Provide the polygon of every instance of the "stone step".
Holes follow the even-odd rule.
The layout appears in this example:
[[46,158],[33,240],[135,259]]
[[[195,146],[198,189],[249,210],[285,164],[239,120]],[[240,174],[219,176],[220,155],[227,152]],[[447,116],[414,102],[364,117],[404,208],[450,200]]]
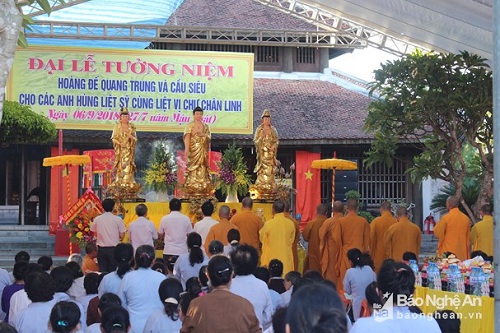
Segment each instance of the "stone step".
[[0,267],[4,268],[10,271],[12,270],[14,263],[14,256],[20,251],[25,251],[30,254],[32,262],[36,262],[39,257],[45,255],[54,256],[55,250],[55,236],[49,234],[49,227],[36,225],[32,226],[8,225],[0,225]]
[[[15,253],[11,257],[1,256],[0,257],[0,267],[10,272],[13,270],[14,263],[14,257]],[[53,263],[53,267],[62,266],[67,262],[68,257],[66,256],[57,256],[57,257],[52,255]],[[30,254],[31,256],[30,262],[37,262],[37,261],[40,256]]]

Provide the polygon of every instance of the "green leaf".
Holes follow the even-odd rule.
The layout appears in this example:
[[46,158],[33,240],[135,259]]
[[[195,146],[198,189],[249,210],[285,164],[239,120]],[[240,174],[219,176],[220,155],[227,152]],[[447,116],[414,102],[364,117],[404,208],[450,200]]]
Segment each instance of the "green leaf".
[[50,14],[52,9],[50,4],[48,0],[36,0],[37,3],[42,9],[45,13]]
[[20,47],[26,48],[28,47],[28,43],[25,34],[22,32],[21,31],[18,38],[18,42],[17,42]]

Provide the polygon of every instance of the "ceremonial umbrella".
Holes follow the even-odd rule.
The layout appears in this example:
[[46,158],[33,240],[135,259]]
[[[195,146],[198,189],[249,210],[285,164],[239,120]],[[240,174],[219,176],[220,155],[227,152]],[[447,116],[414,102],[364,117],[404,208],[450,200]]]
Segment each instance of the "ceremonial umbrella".
[[[43,162],[43,166],[48,167],[52,167],[59,166],[64,167],[63,172],[63,176],[68,176],[68,165],[79,165],[90,164],[91,160],[89,155],[63,155],[54,157],[44,158]],[[67,193],[68,207],[72,206],[71,203],[69,177],[67,177],[66,185],[67,189]],[[61,210],[58,214],[62,214]],[[62,192],[61,195],[62,198]]]
[[334,158],[326,159],[314,160],[311,165],[312,168],[321,169],[332,169],[332,184],[331,188],[332,194],[331,204],[333,210],[333,205],[335,198],[335,176],[336,170],[358,170],[358,167],[357,163],[352,161]]
[[[66,176],[66,185],[68,205],[68,210],[71,206],[71,198],[69,174],[68,165],[79,165],[90,164],[91,160],[89,155],[63,155],[59,156],[44,158],[43,162],[43,166],[48,167],[63,167],[62,174],[63,177]],[[62,185],[61,183],[60,199],[59,202],[59,223],[62,223]],[[73,253],[73,249],[70,242],[69,250],[71,255]]]

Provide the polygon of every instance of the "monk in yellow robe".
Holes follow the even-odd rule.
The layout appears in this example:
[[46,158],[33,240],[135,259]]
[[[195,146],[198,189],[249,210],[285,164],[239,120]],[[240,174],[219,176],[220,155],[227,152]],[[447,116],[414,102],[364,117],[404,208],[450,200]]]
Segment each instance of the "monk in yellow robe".
[[328,206],[325,204],[319,204],[316,209],[316,217],[312,220],[308,222],[303,231],[303,236],[304,240],[308,242],[308,248],[305,263],[304,270],[315,270],[321,272],[320,243],[319,234],[319,230],[324,223],[327,218],[328,210]]
[[228,205],[222,205],[219,209],[218,216],[219,214],[219,222],[211,227],[206,237],[204,245],[205,251],[208,255],[209,251],[208,250],[210,242],[214,240],[219,240],[222,244],[227,245],[228,243],[227,234],[230,229],[237,229],[239,228],[229,221],[230,209]]
[[339,273],[338,267],[337,265],[339,253],[339,248],[334,239],[334,234],[338,229],[336,229],[338,220],[343,217],[344,204],[340,201],[335,201],[333,205],[333,216],[325,220],[325,221],[319,230],[320,246],[320,253],[322,274],[324,278],[335,283],[336,286],[342,285],[342,281],[338,281]]
[[481,251],[485,253],[489,256],[493,256],[494,247],[493,244],[494,240],[493,235],[493,218],[492,213],[493,213],[491,205],[486,204],[481,207],[482,220],[478,222],[473,226],[471,230],[470,239],[472,247],[472,251]]
[[347,269],[351,268],[352,266],[347,256],[348,250],[356,248],[363,252],[370,252],[370,228],[366,219],[357,215],[358,202],[355,198],[347,199],[346,206],[346,216],[339,219],[338,222],[338,229],[334,234],[334,239],[340,249],[339,259],[338,263],[339,269],[339,281],[343,281]]
[[247,244],[252,246],[258,250],[260,249],[259,231],[263,226],[263,222],[261,217],[256,214],[252,212],[253,205],[253,201],[250,197],[246,197],[242,199],[242,211],[235,214],[231,218],[230,222],[237,226],[240,232],[240,244]]
[[370,247],[371,253],[374,263],[375,269],[376,273],[381,266],[385,258],[384,239],[385,234],[389,227],[397,222],[395,218],[392,216],[391,207],[391,202],[386,201],[381,204],[379,208],[381,215],[373,220],[370,224],[370,240],[371,242]]
[[295,227],[295,236],[294,241],[292,245],[292,249],[294,266],[294,270],[297,271],[299,267],[298,262],[299,262],[298,257],[298,244],[300,237],[300,230],[299,225],[300,225],[299,221],[292,217],[290,213],[290,205],[287,200],[286,202],[285,200],[285,205],[284,216],[289,219],[294,223]]
[[273,218],[264,223],[264,227],[260,231],[260,240],[262,244],[262,251],[261,262],[263,266],[267,266],[272,259],[279,259],[283,264],[283,271],[285,274],[293,270],[294,270],[293,263],[292,247],[295,237],[295,227],[293,222],[284,216],[284,203],[280,201],[275,201],[272,208],[273,214]]
[[455,254],[458,259],[462,261],[469,258],[470,224],[469,218],[458,209],[459,199],[457,196],[449,196],[446,202],[446,208],[448,209],[449,213],[443,216],[434,228],[434,234],[438,239],[438,255],[441,255],[446,252],[451,252]]
[[398,207],[396,211],[396,216],[397,222],[389,227],[385,234],[384,241],[381,245],[385,247],[385,254],[386,258],[390,258],[396,261],[402,261],[403,255],[406,252],[413,252],[418,258],[420,251],[422,235],[420,228],[410,221],[407,215],[408,213],[406,207]]

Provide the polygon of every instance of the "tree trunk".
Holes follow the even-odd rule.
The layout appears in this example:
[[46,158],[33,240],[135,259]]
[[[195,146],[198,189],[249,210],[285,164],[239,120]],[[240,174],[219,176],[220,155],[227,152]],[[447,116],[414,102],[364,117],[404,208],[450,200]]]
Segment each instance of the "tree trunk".
[[22,17],[15,4],[15,0],[0,0],[0,125],[3,114],[3,107],[5,96],[5,89],[9,72],[12,66],[17,45],[18,37],[22,27]]
[[[485,168],[482,175],[481,184],[481,188],[479,194],[478,199],[474,205],[474,211],[478,217],[481,207],[486,204],[491,204],[491,199],[493,195],[493,174],[490,170]],[[475,223],[477,220],[472,221]]]

